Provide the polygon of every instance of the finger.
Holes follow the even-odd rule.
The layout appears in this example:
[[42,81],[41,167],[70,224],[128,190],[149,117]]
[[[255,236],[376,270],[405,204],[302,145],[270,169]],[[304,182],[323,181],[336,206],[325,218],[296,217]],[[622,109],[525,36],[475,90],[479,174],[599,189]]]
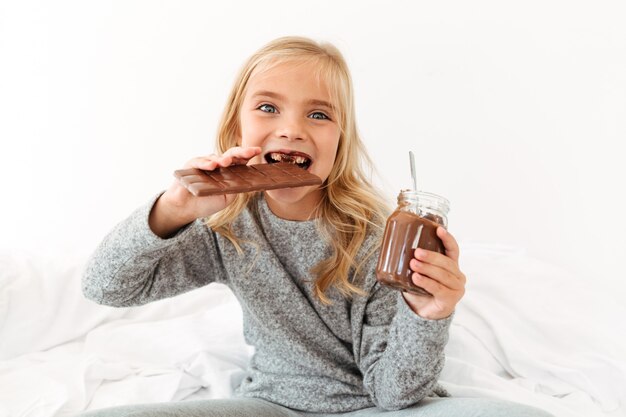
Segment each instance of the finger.
[[237,161],[246,161],[261,153],[261,147],[243,147],[237,146],[227,150],[222,156],[228,156],[232,158]]
[[444,245],[446,251],[446,255],[458,263],[460,252],[459,247],[455,238],[443,227],[439,226],[436,231],[437,235],[442,241]]
[[226,167],[234,164],[239,165],[243,165],[247,164],[250,159],[257,155],[261,153],[261,147],[234,147],[229,149],[217,159],[218,164],[223,167]]
[[226,167],[232,165],[233,163],[244,164],[251,158],[261,153],[261,147],[234,147],[231,148],[221,155],[212,154],[205,156],[194,158],[189,161],[185,164],[185,168],[195,168],[207,170],[213,170],[218,167]]
[[412,273],[412,280],[414,284],[422,288],[434,296],[435,296],[440,294],[447,289],[443,285],[436,281],[428,277],[422,275],[416,272]]
[[233,157],[229,155],[223,155],[216,159],[216,161],[220,167],[227,167],[233,164]]
[[414,257],[421,262],[430,264],[435,265],[446,270],[451,273],[455,275],[460,275],[460,272],[458,262],[447,256],[440,253],[419,248],[414,251]]
[[208,170],[210,171],[215,169],[219,165],[217,161],[220,157],[214,154],[206,156],[194,158],[189,161],[185,164],[185,168],[195,168],[204,170]]
[[411,269],[423,276],[426,276],[453,290],[460,290],[464,285],[462,274],[457,275],[451,273],[445,269],[431,264],[422,263],[415,259],[412,259],[409,264]]

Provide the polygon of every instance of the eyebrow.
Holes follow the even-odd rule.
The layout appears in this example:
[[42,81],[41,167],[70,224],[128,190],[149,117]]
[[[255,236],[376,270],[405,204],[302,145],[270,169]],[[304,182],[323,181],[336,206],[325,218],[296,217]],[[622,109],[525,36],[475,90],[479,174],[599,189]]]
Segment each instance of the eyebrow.
[[[277,93],[270,91],[263,90],[258,92],[254,93],[252,97],[263,96],[274,98],[280,100],[285,100],[285,97]],[[326,107],[329,109],[334,109],[334,106],[329,103],[328,101],[316,99],[311,99],[306,101],[306,105],[307,104],[322,106]]]

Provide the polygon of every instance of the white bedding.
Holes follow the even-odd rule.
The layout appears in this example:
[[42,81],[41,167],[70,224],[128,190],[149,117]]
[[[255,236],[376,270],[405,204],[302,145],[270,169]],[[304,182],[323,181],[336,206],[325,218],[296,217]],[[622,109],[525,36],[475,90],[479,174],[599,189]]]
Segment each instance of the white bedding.
[[[243,341],[240,309],[234,297],[225,286],[215,284],[179,296],[140,307],[119,309],[100,306],[84,299],[80,287],[80,274],[86,258],[52,258],[25,253],[0,253],[0,417],[68,416],[82,410],[129,403],[228,397],[239,383],[247,360],[253,351]],[[536,260],[513,248],[462,243],[462,268],[468,277],[467,294],[458,306],[446,352],[448,358],[440,380],[453,395],[503,398],[541,407],[560,417],[626,416],[626,342],[623,329],[626,309],[604,294],[588,292],[581,279],[551,265]]]

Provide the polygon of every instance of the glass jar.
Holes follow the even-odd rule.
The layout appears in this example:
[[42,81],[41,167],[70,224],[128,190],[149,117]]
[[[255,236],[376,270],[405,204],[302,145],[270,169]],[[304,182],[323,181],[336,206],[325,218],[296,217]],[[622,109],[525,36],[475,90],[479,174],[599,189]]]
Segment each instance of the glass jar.
[[432,295],[424,289],[414,284],[411,277],[413,272],[410,268],[409,263],[414,256],[415,249],[420,248],[445,254],[445,248],[442,242],[436,234],[437,227],[442,226],[447,229],[447,217],[450,205],[449,200],[434,194],[420,191],[406,190],[401,190],[398,199],[398,207],[390,216],[387,221],[376,271],[377,278],[380,283],[401,291],[405,291],[421,295]]

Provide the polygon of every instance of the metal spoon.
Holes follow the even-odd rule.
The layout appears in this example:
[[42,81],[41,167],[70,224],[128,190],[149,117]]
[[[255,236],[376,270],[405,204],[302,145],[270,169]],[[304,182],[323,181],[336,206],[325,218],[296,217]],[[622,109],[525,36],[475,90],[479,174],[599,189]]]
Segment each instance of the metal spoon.
[[417,184],[416,175],[415,162],[414,155],[412,151],[409,151],[410,161],[411,173],[413,184],[413,190],[417,192]]

